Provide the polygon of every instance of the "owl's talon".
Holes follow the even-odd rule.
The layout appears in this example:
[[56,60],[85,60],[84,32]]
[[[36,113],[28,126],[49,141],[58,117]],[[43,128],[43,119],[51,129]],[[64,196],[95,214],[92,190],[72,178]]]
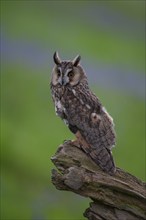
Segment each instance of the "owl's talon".
[[72,145],[74,145],[76,147],[81,148],[81,146],[79,142],[77,141],[79,140],[72,140]]
[[71,143],[73,141],[69,140],[65,140],[64,139],[63,144]]

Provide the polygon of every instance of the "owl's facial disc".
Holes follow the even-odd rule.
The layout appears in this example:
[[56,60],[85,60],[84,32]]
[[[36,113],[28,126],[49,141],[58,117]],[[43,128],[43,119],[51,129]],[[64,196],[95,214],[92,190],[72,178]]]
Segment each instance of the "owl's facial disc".
[[68,84],[69,83],[72,76],[73,75],[72,68],[64,69],[63,69],[60,67],[58,67],[57,75],[58,77],[58,83],[62,86],[64,86]]
[[61,60],[58,56],[56,52],[54,55],[54,61],[56,65],[55,66],[53,70],[54,75],[53,73],[52,81],[53,85],[65,86],[67,85],[74,86],[78,84],[81,78],[82,74],[81,72],[80,74],[80,68],[79,63],[81,58],[78,56],[72,61],[61,61]]
[[57,83],[62,86],[64,86],[70,83],[70,81],[73,76],[73,67],[71,62],[63,61],[65,62],[61,62],[61,64],[56,66],[56,73]]

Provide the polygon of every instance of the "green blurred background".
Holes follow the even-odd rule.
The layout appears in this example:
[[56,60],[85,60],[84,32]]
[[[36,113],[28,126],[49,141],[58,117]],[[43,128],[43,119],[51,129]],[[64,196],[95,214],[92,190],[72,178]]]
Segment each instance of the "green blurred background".
[[53,65],[52,55],[57,49],[62,59],[72,59],[79,53],[82,57],[82,64],[88,76],[90,86],[113,117],[116,125],[117,144],[113,151],[114,156],[117,166],[129,172],[144,181],[145,177],[145,142],[145,121],[144,88],[145,56],[145,1],[16,1],[2,0],[1,5],[1,168],[1,219],[38,220],[73,220],[86,219],[81,215],[88,206],[89,200],[68,192],[62,192],[55,189],[51,182],[51,169],[54,167],[49,158],[57,151],[57,146],[65,140],[74,138],[60,119],[56,117],[53,104],[51,98],[49,86],[51,70]]

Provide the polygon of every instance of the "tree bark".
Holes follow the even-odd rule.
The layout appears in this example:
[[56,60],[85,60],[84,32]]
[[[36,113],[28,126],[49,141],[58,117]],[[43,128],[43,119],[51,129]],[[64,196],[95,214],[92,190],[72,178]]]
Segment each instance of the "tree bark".
[[119,168],[114,175],[110,175],[102,171],[92,160],[92,159],[78,147],[74,145],[74,143],[70,141],[66,141],[63,145],[59,146],[59,147],[56,153],[51,159],[55,166],[57,167],[58,171],[54,169],[52,171],[52,181],[56,188],[60,190],[64,190],[71,191],[78,194],[82,196],[91,198],[92,202],[90,203],[90,207],[85,210],[84,216],[89,220],[141,220],[146,219],[146,184],[141,181],[132,175],[126,172]]

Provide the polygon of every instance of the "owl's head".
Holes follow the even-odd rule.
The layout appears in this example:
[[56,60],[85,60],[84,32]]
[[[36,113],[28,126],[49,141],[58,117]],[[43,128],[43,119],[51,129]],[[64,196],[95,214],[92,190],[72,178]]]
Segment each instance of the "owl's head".
[[53,57],[55,65],[52,72],[52,81],[51,81],[54,86],[57,85],[64,86],[69,85],[74,86],[78,84],[82,79],[86,78],[86,76],[83,69],[79,64],[81,59],[81,56],[77,56],[71,61],[62,61],[59,56],[57,52],[55,52]]

